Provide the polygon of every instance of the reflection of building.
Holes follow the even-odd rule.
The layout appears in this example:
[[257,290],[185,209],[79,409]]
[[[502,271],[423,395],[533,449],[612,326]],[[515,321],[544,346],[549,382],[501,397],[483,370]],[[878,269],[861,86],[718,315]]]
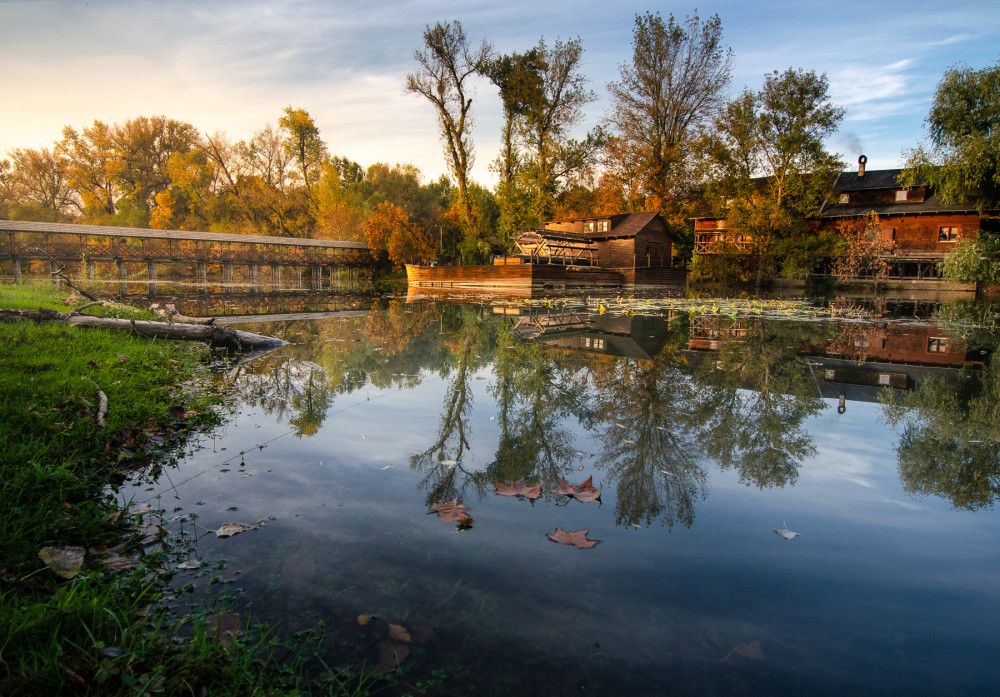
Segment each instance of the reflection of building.
[[497,308],[510,316],[513,322],[513,331],[527,340],[569,350],[645,360],[649,360],[661,350],[666,342],[669,329],[669,318],[658,316],[594,314],[565,311],[546,312],[542,309],[533,308],[512,314],[509,309]]
[[[838,336],[821,344],[802,344],[799,348],[801,354],[809,356],[817,378],[829,383],[837,383],[878,388],[885,387],[908,389],[933,374],[954,381],[960,368],[981,366],[982,357],[979,353],[967,351],[964,343],[934,323],[899,322],[885,317],[871,322],[843,322],[838,325]],[[728,343],[744,341],[760,331],[760,320],[755,318],[733,318],[714,315],[692,317],[687,349],[699,352],[718,350]],[[878,390],[869,394],[872,399]]]

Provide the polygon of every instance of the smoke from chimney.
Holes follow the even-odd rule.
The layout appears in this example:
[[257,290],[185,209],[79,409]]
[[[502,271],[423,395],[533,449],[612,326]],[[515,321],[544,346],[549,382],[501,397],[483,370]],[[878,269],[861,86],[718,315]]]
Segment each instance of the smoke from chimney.
[[861,155],[858,160],[858,178],[863,178],[865,175],[865,167],[867,162],[867,158],[865,155]]

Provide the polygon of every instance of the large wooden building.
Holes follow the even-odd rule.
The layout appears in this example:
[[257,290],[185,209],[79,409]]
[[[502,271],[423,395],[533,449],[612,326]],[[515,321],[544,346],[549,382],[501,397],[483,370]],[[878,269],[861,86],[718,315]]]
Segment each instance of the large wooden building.
[[[813,223],[814,229],[835,228],[840,221],[861,219],[873,212],[878,213],[881,232],[884,239],[893,243],[890,277],[916,279],[938,277],[938,264],[964,239],[973,239],[980,229],[991,229],[996,223],[996,218],[980,216],[972,202],[946,203],[938,192],[926,185],[906,186],[900,182],[901,169],[866,170],[867,157],[861,155],[857,171],[845,171],[838,176],[830,197]],[[695,254],[712,254],[741,248],[740,240],[735,237],[724,219],[705,217],[695,219]]]
[[[676,281],[680,271],[673,259],[674,237],[657,210],[637,213],[566,219],[547,222],[535,229],[522,231],[516,241],[520,253],[514,257],[515,263],[546,264],[569,264],[591,266],[621,273],[623,285],[652,284]],[[507,258],[499,263],[511,263],[511,256]]]

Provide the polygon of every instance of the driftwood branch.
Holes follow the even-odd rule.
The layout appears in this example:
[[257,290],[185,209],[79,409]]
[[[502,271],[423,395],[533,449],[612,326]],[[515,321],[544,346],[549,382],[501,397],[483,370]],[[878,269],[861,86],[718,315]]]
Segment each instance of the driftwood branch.
[[72,288],[88,299],[95,302],[100,302],[97,297],[92,295],[72,282],[72,280],[65,274],[63,272],[65,268],[65,264],[59,266],[59,262],[50,254],[46,250],[36,247],[35,249],[43,253],[54,263],[58,266],[58,270],[52,273],[58,276],[68,284]]
[[60,321],[72,326],[97,327],[127,332],[147,338],[159,339],[203,341],[209,343],[213,346],[237,349],[249,349],[274,348],[285,343],[281,339],[238,330],[227,326],[211,325],[200,325],[108,318],[62,312],[47,309],[31,310],[10,310],[0,309],[0,321],[16,321],[22,319],[28,319],[36,321]]

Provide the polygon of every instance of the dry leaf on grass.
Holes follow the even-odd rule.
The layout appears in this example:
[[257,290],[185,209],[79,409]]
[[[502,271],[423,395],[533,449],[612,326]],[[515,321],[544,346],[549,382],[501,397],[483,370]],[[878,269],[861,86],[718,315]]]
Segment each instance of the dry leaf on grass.
[[536,499],[541,497],[541,484],[534,486],[527,486],[523,477],[516,481],[512,481],[509,486],[499,481],[495,482],[497,494],[505,496],[518,496],[530,499]]
[[77,575],[81,569],[86,551],[83,547],[65,546],[63,547],[45,547],[38,551],[38,555],[48,568],[63,578],[71,579]]
[[389,624],[389,633],[391,638],[397,641],[406,642],[411,642],[411,635],[405,628],[397,624]]
[[573,545],[579,548],[591,548],[597,544],[598,540],[588,540],[586,536],[590,529],[588,528],[578,531],[564,531],[558,526],[555,533],[546,535],[552,540],[560,543]]

